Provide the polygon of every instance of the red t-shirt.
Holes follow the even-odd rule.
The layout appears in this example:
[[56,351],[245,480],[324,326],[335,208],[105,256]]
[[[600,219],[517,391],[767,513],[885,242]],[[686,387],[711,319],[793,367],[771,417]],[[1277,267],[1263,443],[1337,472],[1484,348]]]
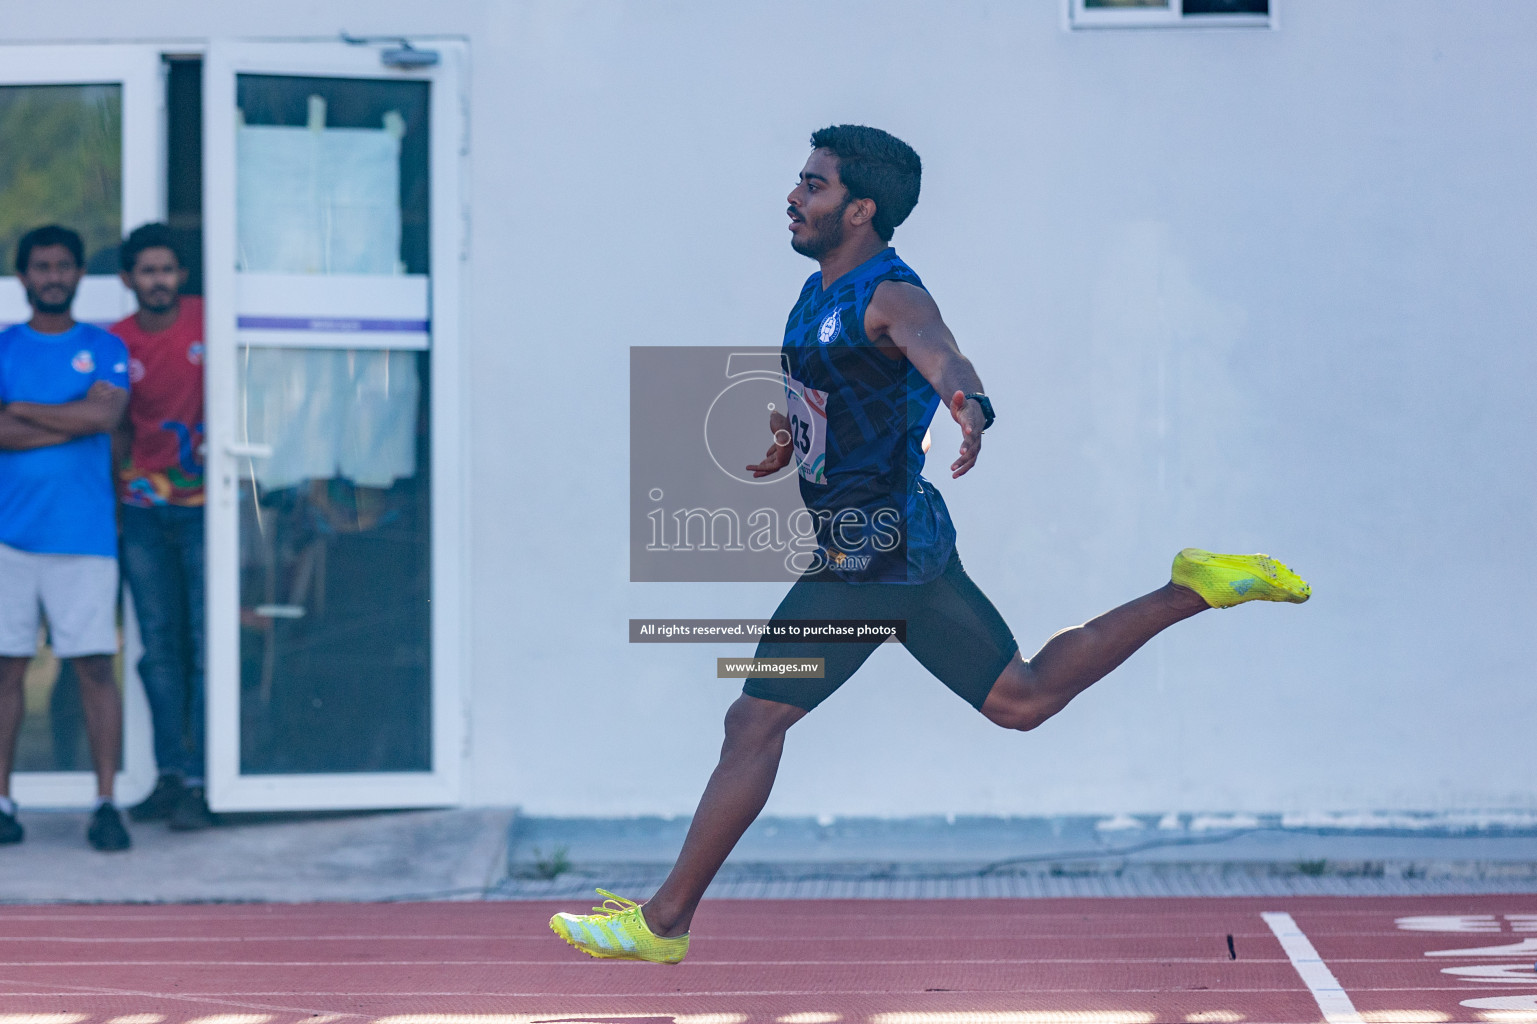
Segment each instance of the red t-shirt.
[[181,296],[177,321],[163,332],[146,333],[131,315],[109,328],[128,348],[131,387],[128,414],[134,433],[129,459],[119,470],[120,496],[124,504],[146,507],[160,505],[203,506],[203,486],[204,396],[203,373],[204,351],[203,301],[199,296]]

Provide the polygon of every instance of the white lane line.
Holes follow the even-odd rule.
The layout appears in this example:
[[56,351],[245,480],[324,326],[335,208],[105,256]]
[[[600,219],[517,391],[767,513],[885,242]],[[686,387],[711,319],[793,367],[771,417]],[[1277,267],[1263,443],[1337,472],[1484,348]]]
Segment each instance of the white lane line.
[[1312,943],[1296,924],[1290,914],[1282,912],[1265,912],[1261,916],[1278,940],[1304,983],[1308,988],[1329,1024],[1366,1024],[1349,997],[1317,952]]
[[[586,961],[563,959],[0,959],[0,967],[569,967],[576,970],[593,970]],[[989,966],[1020,967],[1030,964],[1226,964],[1228,956],[1048,956],[1044,958],[1001,959],[972,956],[962,959],[812,959],[694,959],[690,961],[721,967],[919,967],[929,964],[985,964]],[[1417,964],[1417,959],[1367,960],[1364,964]],[[1250,964],[1279,964],[1280,960],[1250,955]]]
[[[99,997],[111,997],[120,1003],[122,997],[135,997],[153,1000],[162,1000],[245,1009],[270,1010],[299,1017],[301,1022],[321,1017],[331,1021],[347,1018],[367,1018],[369,1014],[353,1012],[334,1012],[315,1007],[306,1008],[236,1001],[223,993],[194,994],[161,992],[113,987],[52,983],[53,991],[45,994],[54,999],[64,995],[72,995],[84,998]],[[293,996],[291,992],[262,993],[262,995]],[[7,997],[28,994],[7,991]]]
[[[448,999],[542,999],[550,993],[548,989],[510,989],[498,991],[487,989],[400,989],[388,991],[373,989],[331,990],[284,989],[279,992],[247,992],[243,990],[221,990],[217,992],[181,992],[174,996],[163,993],[145,993],[156,998],[184,998],[190,1002],[226,1002],[237,996],[254,999],[263,996],[330,996],[353,999]],[[674,992],[632,992],[623,997],[629,999],[671,998],[675,996],[803,996],[910,995],[917,991],[886,986],[881,989],[840,989],[836,986],[819,989],[679,989]],[[1031,994],[1056,996],[1097,995],[1153,995],[1160,992],[1168,993],[1168,986],[1143,989],[1108,989],[1104,986],[1088,986],[1081,989],[1030,989]],[[1296,995],[1297,989],[1221,989],[1228,995],[1249,995],[1272,996]],[[1366,989],[1366,992],[1435,992],[1468,993],[1489,991],[1464,986],[1459,989]],[[9,996],[50,996],[71,995],[75,992],[61,993],[57,989],[4,993]],[[561,997],[600,999],[614,992],[576,992],[561,992]],[[957,989],[955,995],[988,995],[989,989]],[[368,1016],[364,1012],[349,1016]]]

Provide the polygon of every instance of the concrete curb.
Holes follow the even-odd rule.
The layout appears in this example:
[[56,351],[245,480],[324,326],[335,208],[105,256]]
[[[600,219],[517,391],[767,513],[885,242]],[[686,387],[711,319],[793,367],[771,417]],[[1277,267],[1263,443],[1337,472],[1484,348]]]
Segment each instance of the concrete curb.
[[173,834],[160,825],[130,825],[134,848],[122,853],[100,854],[87,847],[84,838],[87,814],[56,812],[23,813],[21,819],[29,832],[24,843],[0,849],[0,902],[286,902],[480,898],[503,878],[511,809],[462,809],[322,815],[228,815],[223,825],[203,831]]

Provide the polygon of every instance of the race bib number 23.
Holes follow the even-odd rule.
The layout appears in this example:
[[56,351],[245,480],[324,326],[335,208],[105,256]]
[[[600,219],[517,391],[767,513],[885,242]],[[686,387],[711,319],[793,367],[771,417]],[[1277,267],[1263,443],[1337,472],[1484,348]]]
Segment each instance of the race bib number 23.
[[785,384],[792,441],[801,477],[811,483],[825,484],[825,449],[828,393],[805,386],[786,374]]

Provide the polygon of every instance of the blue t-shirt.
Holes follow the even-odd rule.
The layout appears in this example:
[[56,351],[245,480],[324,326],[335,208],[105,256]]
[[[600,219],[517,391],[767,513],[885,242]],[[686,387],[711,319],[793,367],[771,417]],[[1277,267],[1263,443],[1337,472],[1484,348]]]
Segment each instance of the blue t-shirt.
[[[117,546],[110,436],[105,432],[75,438],[61,444],[23,451],[0,451],[0,543],[31,553],[116,556]],[[129,386],[127,349],[118,338],[98,327],[82,323],[59,335],[41,334],[23,323],[0,332],[0,403],[24,402],[60,404],[83,399],[94,382],[103,380],[126,390]]]
[[944,502],[934,485],[920,475],[925,461],[921,443],[941,398],[907,358],[891,359],[865,337],[863,318],[878,286],[888,280],[923,286],[918,276],[889,247],[823,289],[820,272],[809,277],[787,323],[782,352],[786,367],[786,392],[803,502],[819,519],[818,541],[829,568],[847,582],[925,583],[942,573],[954,549],[955,531]]

